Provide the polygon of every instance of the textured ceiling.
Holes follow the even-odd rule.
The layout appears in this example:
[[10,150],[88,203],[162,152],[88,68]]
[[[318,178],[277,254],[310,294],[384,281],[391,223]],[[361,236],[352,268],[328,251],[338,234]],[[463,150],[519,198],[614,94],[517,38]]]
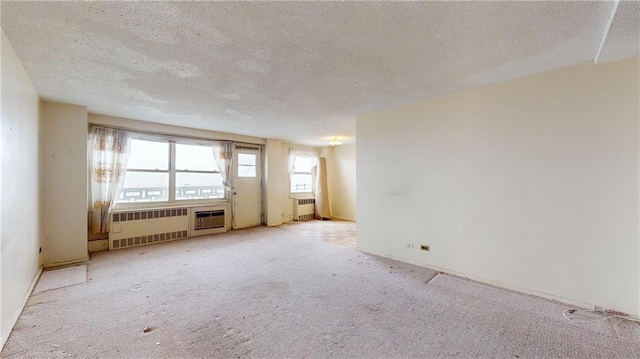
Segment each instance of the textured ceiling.
[[598,59],[598,63],[617,60],[640,54],[640,2],[636,1],[621,1],[613,14],[613,18],[600,54]]
[[[287,2],[281,3],[177,2],[1,2],[1,26],[42,98],[87,106],[90,112],[162,123],[278,139],[309,145],[324,145],[334,135],[349,140],[355,136],[355,116],[369,112],[472,87],[528,75],[545,70],[594,60],[614,6],[608,2],[525,2],[331,3]],[[620,11],[634,11],[637,5],[619,5],[620,22],[614,21],[608,34],[616,40],[605,45],[602,59],[638,54],[637,43],[627,46],[637,33],[637,14],[626,14]]]

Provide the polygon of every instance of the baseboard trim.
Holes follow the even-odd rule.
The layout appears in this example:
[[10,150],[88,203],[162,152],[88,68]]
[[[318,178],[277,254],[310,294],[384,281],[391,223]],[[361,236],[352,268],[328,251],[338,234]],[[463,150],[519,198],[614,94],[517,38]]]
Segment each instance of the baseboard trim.
[[[411,264],[458,277],[467,279],[505,289],[550,300],[552,300],[569,305],[590,310],[597,310],[604,307],[595,304],[587,303],[535,290],[517,286],[506,283],[480,277],[436,266],[420,263],[416,263],[405,258],[401,258],[361,248],[358,248],[360,251],[371,254],[392,259]],[[625,313],[625,318],[640,322],[640,316],[634,315],[629,313]]]
[[356,219],[347,218],[335,216],[331,217],[333,218],[346,221],[356,222]]
[[109,250],[109,244],[108,239],[101,239],[99,240],[92,240],[88,242],[88,249],[89,253],[92,253],[101,251],[105,251]]
[[2,351],[11,333],[29,298],[43,270],[43,266],[40,266],[37,272],[31,282],[24,296],[21,301],[19,306],[10,320],[10,328],[8,333],[2,333],[0,340],[0,351]]
[[45,269],[56,267],[64,266],[72,264],[84,262],[89,260],[90,259],[89,255],[85,255],[87,256],[80,258],[67,261],[50,263],[46,264],[42,264]]

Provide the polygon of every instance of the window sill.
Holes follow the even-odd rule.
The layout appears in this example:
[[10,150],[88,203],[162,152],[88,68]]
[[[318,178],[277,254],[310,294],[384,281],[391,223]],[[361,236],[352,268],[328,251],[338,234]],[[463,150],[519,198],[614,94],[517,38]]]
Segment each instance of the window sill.
[[309,193],[290,193],[289,199],[300,199],[315,198],[315,194],[311,192]]
[[154,202],[122,203],[116,204],[111,211],[119,212],[117,211],[135,210],[154,209],[194,207],[221,205],[227,205],[230,201],[227,199],[213,199],[211,200],[205,200],[189,201],[189,200],[170,202]]

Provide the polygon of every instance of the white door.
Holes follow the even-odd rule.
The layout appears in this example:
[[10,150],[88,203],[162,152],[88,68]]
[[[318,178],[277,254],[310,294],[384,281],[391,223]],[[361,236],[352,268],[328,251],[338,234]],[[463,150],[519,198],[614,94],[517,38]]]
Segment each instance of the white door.
[[261,153],[260,148],[235,144],[233,167],[233,180],[232,184],[233,206],[233,228],[242,228],[261,225],[262,220],[262,205],[261,201],[262,197],[261,174]]

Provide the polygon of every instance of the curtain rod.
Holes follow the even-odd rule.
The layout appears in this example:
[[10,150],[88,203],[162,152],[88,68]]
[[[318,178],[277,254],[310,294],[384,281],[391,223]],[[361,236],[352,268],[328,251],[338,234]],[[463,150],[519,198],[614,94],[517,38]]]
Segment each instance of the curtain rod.
[[236,143],[243,144],[243,143],[262,147],[262,144],[259,144],[247,142],[236,142],[232,140],[220,139],[215,139],[200,137],[191,136],[179,135],[163,132],[152,132],[146,131],[117,126],[107,126],[89,123],[89,128],[94,127],[104,129],[116,130],[120,130],[135,133],[143,134],[153,136],[157,136],[167,138],[177,138],[195,140],[212,141],[223,142]]

